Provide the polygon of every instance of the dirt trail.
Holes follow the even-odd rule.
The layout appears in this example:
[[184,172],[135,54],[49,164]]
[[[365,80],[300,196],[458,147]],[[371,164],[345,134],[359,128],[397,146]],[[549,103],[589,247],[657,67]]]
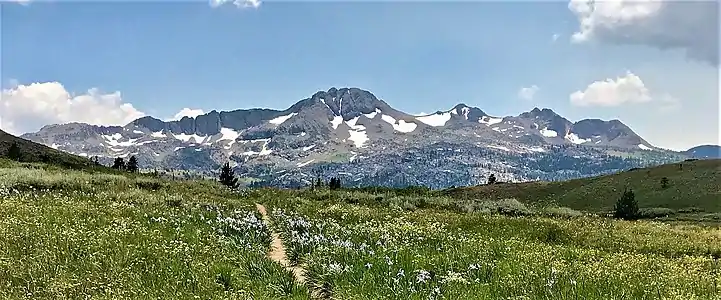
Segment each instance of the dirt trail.
[[[298,266],[291,266],[289,261],[286,255],[285,248],[282,240],[277,232],[271,230],[271,239],[272,237],[271,248],[267,255],[271,260],[276,262],[280,264],[293,273],[296,280],[301,285],[305,284],[306,280],[304,273],[305,273],[304,269]],[[270,219],[268,218],[266,208],[261,204],[255,204],[258,211],[262,216],[263,220],[266,224],[266,225],[270,226]]]

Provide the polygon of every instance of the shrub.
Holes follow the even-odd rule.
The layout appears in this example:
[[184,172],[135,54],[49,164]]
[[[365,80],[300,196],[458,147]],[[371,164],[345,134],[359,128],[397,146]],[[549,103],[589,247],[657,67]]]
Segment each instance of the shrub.
[[498,213],[499,214],[511,216],[524,216],[531,215],[534,213],[522,203],[514,199],[501,199],[503,200],[490,201],[488,200],[476,201],[472,203],[456,203],[456,209],[462,212]]
[[542,210],[543,214],[551,217],[564,218],[574,218],[583,216],[583,213],[572,209],[567,207],[559,207],[554,206],[550,207],[547,207]]
[[639,217],[642,218],[654,218],[667,217],[676,213],[676,211],[668,208],[655,207],[653,208],[647,208],[639,209]]

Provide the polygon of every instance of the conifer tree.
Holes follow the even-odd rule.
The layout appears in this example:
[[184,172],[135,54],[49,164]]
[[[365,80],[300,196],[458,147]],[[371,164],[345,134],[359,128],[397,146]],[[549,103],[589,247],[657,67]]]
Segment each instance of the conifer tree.
[[661,180],[661,185],[662,189],[666,189],[668,187],[669,181],[667,177],[663,177]]
[[235,176],[233,169],[231,168],[229,163],[224,163],[226,164],[222,167],[221,172],[219,176],[219,181],[224,185],[230,188],[237,188],[238,186],[238,180]]
[[491,174],[488,179],[488,184],[495,184],[496,180],[496,178],[494,174]]
[[639,214],[639,210],[637,201],[635,199],[635,195],[632,190],[625,190],[622,196],[616,203],[614,209],[614,217],[628,220],[632,220],[637,218]]
[[123,158],[117,157],[117,159],[116,157],[112,166],[113,169],[121,170],[125,170],[126,167],[125,162]]
[[22,157],[21,151],[19,147],[16,142],[13,142],[10,147],[9,147],[7,156],[12,160],[19,161],[20,161],[21,155]]
[[138,171],[138,162],[135,156],[131,156],[126,165],[126,170],[129,172],[134,173]]

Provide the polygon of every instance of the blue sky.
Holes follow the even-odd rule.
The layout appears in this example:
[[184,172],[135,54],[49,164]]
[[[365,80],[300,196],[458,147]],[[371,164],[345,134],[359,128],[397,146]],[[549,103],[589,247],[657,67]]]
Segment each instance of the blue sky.
[[[130,103],[139,111],[161,118],[172,116],[183,108],[228,110],[240,108],[263,107],[283,109],[319,90],[335,87],[353,86],[369,90],[398,109],[411,113],[445,110],[460,102],[476,106],[493,115],[515,115],[536,107],[548,107],[573,121],[585,118],[620,119],[655,145],[680,148],[700,143],[718,143],[718,114],[708,114],[709,109],[718,108],[718,66],[689,58],[682,47],[660,50],[653,44],[607,42],[601,40],[579,43],[571,41],[571,35],[579,30],[579,17],[563,2],[280,2],[266,1],[256,8],[240,8],[228,3],[214,8],[206,2],[147,3],[33,2],[28,4],[2,3],[2,82],[5,89],[32,83],[59,82],[70,94],[82,94],[95,87],[104,93],[120,92],[123,103]],[[631,101],[617,105],[573,105],[569,99],[571,93],[585,90],[594,82],[626,76],[628,71],[639,77],[652,95],[653,101]],[[657,127],[670,118],[695,115],[688,102],[697,108],[699,102],[714,133],[700,134],[680,142]],[[530,100],[519,97],[520,89],[536,85],[537,91]],[[696,120],[695,130],[704,130],[702,122]],[[657,109],[665,103],[675,107]],[[680,137],[686,130],[676,129]]]

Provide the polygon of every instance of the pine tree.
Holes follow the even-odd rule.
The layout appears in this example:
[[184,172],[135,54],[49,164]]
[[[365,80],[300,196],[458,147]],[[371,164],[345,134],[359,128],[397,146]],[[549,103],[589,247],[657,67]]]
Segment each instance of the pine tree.
[[488,179],[488,184],[495,184],[496,182],[496,178],[494,174],[491,174]]
[[126,170],[129,172],[134,173],[138,171],[138,162],[135,156],[131,156],[126,165]]
[[661,180],[661,185],[662,189],[666,189],[668,187],[669,181],[667,177],[663,177]]
[[638,204],[635,198],[635,193],[631,190],[625,190],[622,196],[616,203],[614,209],[614,217],[628,220],[632,220],[637,218],[639,214]]
[[126,167],[125,162],[123,158],[118,157],[117,159],[116,157],[112,166],[113,169],[121,170],[125,170]]
[[316,188],[321,188],[323,185],[323,183],[320,177],[318,177],[314,186]]
[[231,168],[229,163],[226,163],[222,168],[219,177],[219,181],[224,185],[230,188],[237,188],[238,186],[238,180],[235,176],[233,169]]
[[20,161],[22,154],[20,149],[16,142],[13,142],[9,148],[8,151],[7,156],[12,160]]

